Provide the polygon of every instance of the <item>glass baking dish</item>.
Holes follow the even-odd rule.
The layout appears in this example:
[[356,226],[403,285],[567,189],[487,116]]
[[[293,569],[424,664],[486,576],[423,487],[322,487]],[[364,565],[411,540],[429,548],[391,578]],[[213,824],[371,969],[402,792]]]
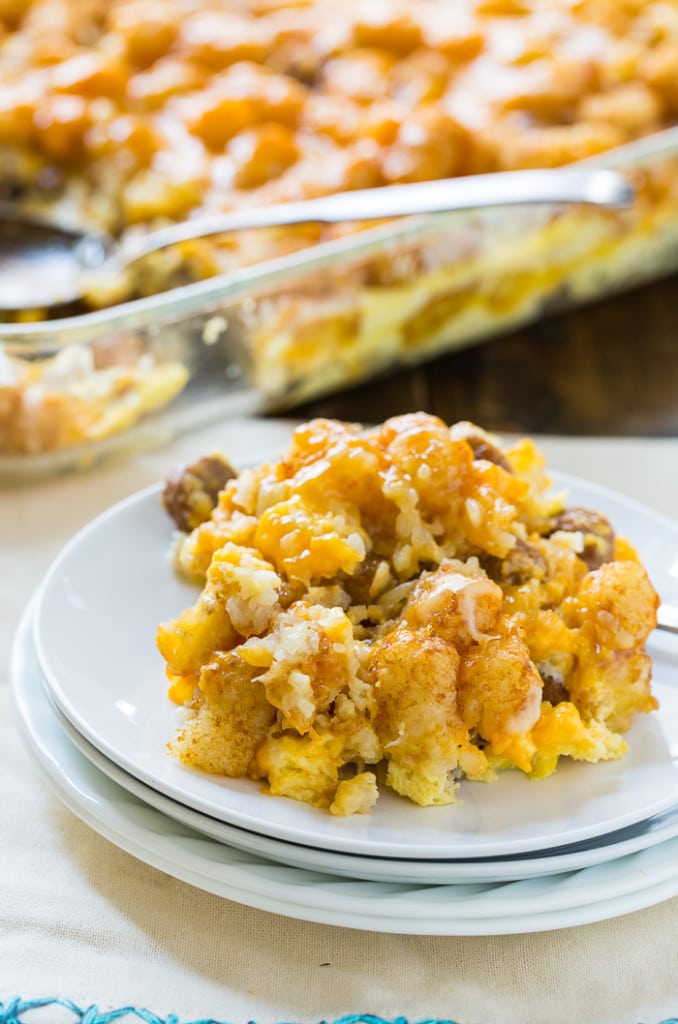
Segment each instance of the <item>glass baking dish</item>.
[[178,433],[222,417],[286,411],[305,400],[352,385],[383,372],[486,339],[559,309],[586,302],[678,269],[678,128],[672,128],[584,161],[627,173],[637,192],[632,206],[622,211],[560,206],[519,207],[402,219],[368,228],[236,271],[84,315],[37,323],[0,325],[0,479],[6,482],[89,466],[109,454],[165,442]]

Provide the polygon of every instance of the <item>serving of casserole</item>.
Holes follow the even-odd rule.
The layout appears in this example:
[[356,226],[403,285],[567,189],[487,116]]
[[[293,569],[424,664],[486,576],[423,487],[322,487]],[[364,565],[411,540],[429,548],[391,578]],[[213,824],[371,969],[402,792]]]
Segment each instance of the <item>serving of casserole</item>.
[[542,455],[529,439],[507,447],[472,423],[447,424],[421,412],[394,418],[370,430],[336,421],[314,420],[299,427],[282,457],[236,474],[221,456],[211,455],[169,480],[164,502],[180,530],[174,556],[177,571],[201,586],[197,602],[158,629],[158,645],[166,664],[171,697],[187,714],[169,748],[184,764],[220,776],[263,780],[271,794],[305,801],[340,816],[369,812],[384,786],[423,806],[453,803],[462,780],[494,781],[502,770],[515,769],[537,779],[550,775],[562,757],[591,762],[622,757],[627,749],[623,737],[636,715],[658,707],[650,687],[651,663],[644,644],[656,624],[657,596],[631,545],[594,509],[568,508],[563,494],[552,493]]

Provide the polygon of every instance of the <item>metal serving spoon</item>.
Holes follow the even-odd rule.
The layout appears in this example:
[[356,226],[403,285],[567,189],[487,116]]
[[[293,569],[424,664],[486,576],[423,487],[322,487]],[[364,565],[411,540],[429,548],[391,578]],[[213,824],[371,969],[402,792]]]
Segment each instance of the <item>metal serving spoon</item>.
[[95,277],[110,283],[128,266],[151,253],[187,240],[256,228],[283,227],[297,224],[348,222],[522,204],[553,203],[581,203],[605,207],[624,207],[632,201],[633,189],[618,172],[596,168],[571,167],[556,169],[507,172],[351,191],[307,200],[243,209],[171,225],[118,243],[99,233],[83,233],[23,217],[8,205],[0,206],[0,310],[15,311],[36,308],[49,308],[79,300],[92,286]]

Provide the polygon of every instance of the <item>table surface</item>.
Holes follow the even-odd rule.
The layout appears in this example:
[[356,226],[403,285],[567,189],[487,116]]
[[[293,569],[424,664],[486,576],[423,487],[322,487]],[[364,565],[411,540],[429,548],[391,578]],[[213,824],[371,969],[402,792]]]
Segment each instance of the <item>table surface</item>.
[[678,275],[592,304],[550,317],[512,333],[383,377],[376,388],[373,382],[305,405],[298,412],[300,416],[327,415],[360,421],[379,421],[391,415],[425,408],[449,422],[468,418],[490,430],[587,436],[678,436]]

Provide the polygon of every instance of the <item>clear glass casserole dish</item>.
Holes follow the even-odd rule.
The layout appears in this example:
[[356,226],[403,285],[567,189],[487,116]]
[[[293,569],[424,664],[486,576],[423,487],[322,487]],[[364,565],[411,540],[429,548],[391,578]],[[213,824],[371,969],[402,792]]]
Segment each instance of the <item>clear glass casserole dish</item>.
[[585,161],[627,173],[637,192],[632,207],[619,211],[574,207],[529,207],[404,219],[366,229],[225,274],[106,309],[58,320],[0,326],[0,478],[6,481],[88,466],[111,451],[167,440],[176,433],[220,417],[288,410],[303,400],[349,386],[391,368],[409,364],[485,339],[557,309],[589,301],[678,269],[678,127],[659,132]]

